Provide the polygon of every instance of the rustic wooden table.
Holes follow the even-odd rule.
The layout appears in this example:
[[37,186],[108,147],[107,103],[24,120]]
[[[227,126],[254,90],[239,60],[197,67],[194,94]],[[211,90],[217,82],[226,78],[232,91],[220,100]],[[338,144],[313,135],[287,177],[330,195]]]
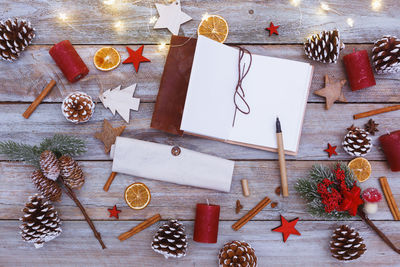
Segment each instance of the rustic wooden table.
[[[0,157],[0,266],[11,266],[216,266],[217,252],[224,242],[237,239],[246,240],[254,246],[261,266],[287,266],[292,265],[315,266],[340,265],[328,252],[331,233],[342,222],[316,219],[305,212],[305,205],[293,188],[295,180],[306,175],[310,167],[316,163],[327,164],[334,160],[350,160],[340,145],[347,127],[354,123],[361,127],[368,119],[353,121],[352,114],[400,102],[400,75],[376,75],[377,86],[353,93],[346,85],[344,91],[349,103],[335,104],[331,110],[325,111],[322,98],[310,94],[298,157],[289,157],[288,170],[290,197],[284,200],[275,195],[274,190],[280,183],[279,172],[276,154],[189,136],[177,137],[151,129],[149,125],[168,48],[159,48],[160,42],[169,42],[170,34],[167,30],[153,30],[149,20],[157,14],[154,3],[163,1],[115,0],[111,6],[100,0],[66,0],[62,1],[40,0],[0,0],[0,18],[17,17],[30,19],[38,34],[34,42],[16,63],[0,62],[0,142],[8,139],[35,144],[55,133],[75,135],[87,141],[89,151],[79,159],[86,175],[86,182],[83,188],[77,193],[109,248],[102,250],[75,204],[66,195],[56,206],[63,220],[63,234],[40,250],[22,241],[18,233],[19,218],[25,202],[36,190],[30,180],[31,167]],[[253,53],[310,62],[304,56],[302,43],[310,34],[339,27],[346,48],[342,55],[357,49],[371,50],[373,41],[386,34],[400,35],[400,8],[397,0],[370,1],[327,0],[330,10],[321,12],[319,1],[303,1],[296,7],[296,1],[212,0],[182,0],[182,9],[194,19],[181,27],[180,35],[195,36],[197,27],[204,13],[223,15],[227,20],[231,29],[226,43],[245,45]],[[125,86],[138,82],[136,94],[142,101],[139,112],[131,112],[132,118],[123,135],[149,141],[173,144],[236,161],[231,193],[223,193],[143,179],[119,174],[107,193],[102,188],[110,172],[112,162],[104,153],[102,144],[92,136],[101,128],[104,117],[116,125],[125,124],[119,115],[114,116],[99,103],[91,122],[76,126],[65,120],[60,111],[60,102],[71,91],[85,91],[97,100],[98,92],[121,85]],[[163,218],[178,218],[185,223],[190,242],[187,256],[178,260],[166,260],[150,248],[152,237],[157,228],[157,224],[124,242],[118,241],[117,236],[155,213],[160,213]],[[51,45],[65,39],[71,41],[90,69],[90,75],[76,84],[68,83],[48,54]],[[145,43],[144,55],[153,62],[141,65],[139,73],[135,73],[131,65],[122,65],[116,70],[104,73],[95,69],[92,63],[94,52],[104,45],[113,45],[126,58],[125,45],[135,49]],[[218,244],[209,245],[192,242],[195,203],[207,200],[222,206]],[[391,250],[358,218],[344,222],[358,229],[365,240],[368,250],[364,256],[352,264],[359,266],[399,266],[400,256]],[[400,203],[400,177],[389,170],[375,136],[372,141],[376,146],[367,156],[373,167],[372,178],[362,184],[363,188],[370,186],[379,188],[378,177],[387,176],[395,197]],[[124,188],[135,181],[146,182],[152,193],[152,201],[148,207],[140,211],[129,209],[123,199]],[[230,227],[240,216],[235,214],[234,208],[236,199],[241,200],[247,212],[266,195],[279,203],[278,208],[267,207],[237,233]],[[400,224],[394,221],[386,202],[379,203],[379,212],[371,218],[400,246]],[[314,62],[315,70],[311,92],[324,86],[323,76],[328,73],[338,79],[345,78],[343,62],[327,65]],[[282,236],[270,230],[279,225],[279,213],[289,219],[300,218],[297,228],[303,235],[290,237],[287,243],[282,243]],[[21,115],[50,79],[56,80],[57,86],[27,121]],[[399,129],[400,120],[398,111],[373,117],[381,125],[379,134]],[[242,196],[240,181],[243,177],[249,180],[251,196],[247,198]],[[279,26],[279,36],[269,37],[264,29],[272,21]],[[328,142],[337,145],[339,155],[330,159],[324,151]],[[119,220],[111,219],[107,210],[116,204],[122,211]],[[352,28],[347,22],[350,17],[355,24]]]

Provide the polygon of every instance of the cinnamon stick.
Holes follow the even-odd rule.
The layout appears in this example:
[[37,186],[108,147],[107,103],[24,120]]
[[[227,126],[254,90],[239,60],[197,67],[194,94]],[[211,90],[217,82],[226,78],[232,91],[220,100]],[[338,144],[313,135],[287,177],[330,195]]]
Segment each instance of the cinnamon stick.
[[118,238],[121,242],[129,238],[145,229],[149,227],[155,223],[161,220],[161,215],[159,214],[157,214],[155,215],[134,227],[128,231],[120,235]]
[[400,212],[393,196],[391,189],[389,185],[386,177],[380,177],[379,180],[383,191],[387,202],[391,212],[394,218],[394,220],[399,221],[400,219]]
[[371,227],[386,244],[396,252],[399,254],[400,254],[400,249],[396,247],[384,233],[378,229],[375,225],[368,217],[362,209],[359,209],[358,212],[359,216]]
[[103,190],[107,192],[109,189],[109,188],[113,181],[117,173],[116,172],[112,172],[110,175],[103,188]]
[[355,114],[353,117],[355,120],[358,119],[367,117],[375,115],[392,111],[400,110],[400,105],[394,105],[396,106],[391,106],[383,108],[373,110],[361,113]]
[[38,96],[31,104],[26,110],[23,114],[23,117],[27,120],[37,107],[48,94],[54,86],[57,83],[53,80],[51,80]]
[[235,223],[232,226],[233,230],[237,231],[241,228],[247,223],[263,209],[272,201],[267,197],[266,197],[262,200],[252,209],[245,215]]
[[59,178],[64,187],[63,187],[66,193],[76,204],[81,211],[85,218],[85,219],[92,230],[94,234],[94,235],[101,245],[104,250],[106,247],[101,238],[101,236],[99,232],[98,233],[93,223],[90,218],[86,212],[86,211],[80,202],[71,188],[67,185],[62,177],[61,177]]

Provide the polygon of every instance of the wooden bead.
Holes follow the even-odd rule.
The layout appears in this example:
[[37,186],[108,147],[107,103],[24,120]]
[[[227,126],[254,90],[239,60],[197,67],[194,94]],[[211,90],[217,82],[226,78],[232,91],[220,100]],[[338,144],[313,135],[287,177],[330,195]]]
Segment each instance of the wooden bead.
[[246,197],[250,196],[250,191],[248,185],[248,181],[247,179],[243,179],[241,180],[243,195]]

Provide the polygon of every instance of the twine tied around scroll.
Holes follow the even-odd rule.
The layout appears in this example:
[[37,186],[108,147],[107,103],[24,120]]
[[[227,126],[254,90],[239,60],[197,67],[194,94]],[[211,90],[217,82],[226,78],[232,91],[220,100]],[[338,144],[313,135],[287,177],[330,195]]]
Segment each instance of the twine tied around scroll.
[[[238,111],[246,115],[250,113],[250,107],[245,98],[245,93],[242,87],[242,82],[247,75],[249,71],[252,64],[252,56],[251,52],[244,48],[240,47],[237,47],[239,48],[238,69],[238,81],[236,86],[234,95],[233,100],[234,100],[235,110],[232,125],[232,127],[234,127],[237,111]],[[247,67],[245,62],[242,63],[245,53],[249,54],[250,59],[249,63]],[[238,103],[238,101],[241,101],[244,106],[242,108]]]

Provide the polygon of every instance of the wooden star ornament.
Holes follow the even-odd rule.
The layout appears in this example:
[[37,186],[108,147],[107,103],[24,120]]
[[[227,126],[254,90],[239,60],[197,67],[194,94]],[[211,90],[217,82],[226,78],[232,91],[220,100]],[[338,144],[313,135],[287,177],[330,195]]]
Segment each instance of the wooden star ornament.
[[94,136],[95,136],[95,138],[100,140],[104,143],[105,153],[109,153],[111,149],[111,146],[115,143],[117,135],[118,136],[120,136],[126,127],[127,126],[122,126],[115,128],[113,128],[111,124],[108,120],[104,119],[103,124],[103,128],[102,132],[96,132]]
[[180,0],[176,0],[176,1],[169,5],[160,4],[156,4],[156,8],[159,14],[159,18],[154,26],[154,30],[155,29],[167,28],[173,35],[178,35],[180,27],[180,25],[192,19],[189,15],[181,11],[181,5]]
[[131,63],[133,64],[136,71],[137,72],[139,71],[140,63],[143,62],[151,62],[150,60],[142,55],[144,47],[144,45],[142,45],[139,49],[135,51],[126,46],[126,48],[129,54],[129,57],[122,63],[125,64]]
[[114,207],[112,209],[108,209],[108,210],[110,214],[111,215],[108,217],[112,218],[110,217],[114,217],[118,219],[119,219],[119,213],[121,213],[121,210],[118,210],[115,204]]
[[281,215],[280,216],[281,222],[281,226],[277,227],[271,230],[277,232],[281,232],[283,236],[283,241],[286,242],[287,238],[292,234],[297,235],[301,235],[295,228],[295,226],[297,223],[299,219],[300,218],[295,218],[294,220],[288,221]]
[[337,146],[331,146],[328,142],[328,148],[324,150],[324,151],[328,153],[329,158],[333,155],[337,155],[337,154],[336,150]]
[[266,28],[265,30],[269,31],[269,36],[271,36],[273,34],[279,35],[278,31],[276,30],[281,26],[277,25],[276,27],[273,23],[274,22],[270,22],[270,27]]
[[321,89],[314,92],[316,95],[327,98],[326,99],[326,109],[329,110],[334,103],[335,101],[346,102],[348,102],[347,101],[342,91],[343,86],[344,86],[347,81],[345,80],[338,81],[334,81],[327,75],[325,75],[325,87]]

